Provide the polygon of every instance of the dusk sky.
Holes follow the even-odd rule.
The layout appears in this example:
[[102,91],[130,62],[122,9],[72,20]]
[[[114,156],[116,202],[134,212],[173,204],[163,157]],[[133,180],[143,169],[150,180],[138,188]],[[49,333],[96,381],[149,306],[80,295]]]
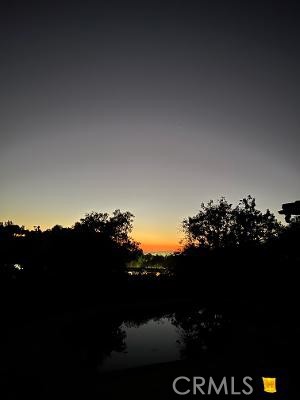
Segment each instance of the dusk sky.
[[110,212],[117,208],[130,211],[135,215],[133,236],[145,250],[167,250],[176,248],[181,237],[180,225],[183,218],[196,214],[203,202],[223,196],[235,203],[248,194],[255,196],[260,209],[270,208],[277,216],[282,203],[300,199],[300,137],[299,133],[300,113],[300,52],[300,6],[298,1],[137,1],[58,1],[11,1],[1,9],[0,26],[0,104],[0,221],[10,220],[31,227],[36,224],[45,229],[56,224],[70,226],[90,211]]

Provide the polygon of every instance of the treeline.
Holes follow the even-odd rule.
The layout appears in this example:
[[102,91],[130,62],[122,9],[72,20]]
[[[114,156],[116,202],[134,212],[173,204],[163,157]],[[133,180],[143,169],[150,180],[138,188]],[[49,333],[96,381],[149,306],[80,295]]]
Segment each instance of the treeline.
[[287,298],[295,292],[297,271],[299,264],[300,224],[296,216],[288,226],[283,226],[268,209],[265,213],[257,209],[255,199],[249,196],[241,200],[235,207],[226,201],[224,197],[216,202],[211,201],[206,204],[201,203],[201,209],[195,216],[184,219],[182,225],[185,236],[183,243],[183,250],[176,258],[174,266],[174,273],[178,280],[192,293],[198,293],[200,298],[221,301],[230,298],[238,302],[260,302],[277,303]]
[[[234,206],[222,198],[216,202],[211,201],[202,205],[198,213],[183,220],[182,225],[184,236],[181,252],[165,257],[158,255],[144,255],[138,244],[131,237],[134,216],[129,212],[116,211],[112,214],[93,212],[87,214],[69,229],[58,225],[43,232],[38,225],[32,231],[11,222],[0,223],[0,286],[2,303],[14,305],[18,310],[31,305],[35,309],[38,303],[43,307],[55,308],[67,303],[81,305],[104,300],[113,301],[120,300],[131,295],[144,296],[147,291],[152,295],[193,296],[202,299],[232,298],[242,300],[247,300],[279,297],[288,290],[291,292],[299,261],[300,224],[295,219],[287,226],[283,226],[268,209],[264,214],[256,208],[255,198],[248,196]],[[141,271],[152,271],[152,275],[139,280],[139,289],[129,282],[128,265]],[[159,291],[152,291],[151,287],[161,285]]]
[[126,276],[126,267],[127,263],[139,256],[142,252],[138,244],[130,236],[133,226],[133,217],[132,213],[116,210],[111,216],[106,213],[91,212],[71,227],[67,228],[57,225],[50,229],[43,231],[38,226],[31,230],[27,230],[22,226],[16,225],[9,221],[0,225],[0,287],[2,299],[8,304],[18,303],[21,307],[23,303],[36,305],[40,302],[51,308],[57,306],[62,302],[83,304],[105,296],[116,297]]

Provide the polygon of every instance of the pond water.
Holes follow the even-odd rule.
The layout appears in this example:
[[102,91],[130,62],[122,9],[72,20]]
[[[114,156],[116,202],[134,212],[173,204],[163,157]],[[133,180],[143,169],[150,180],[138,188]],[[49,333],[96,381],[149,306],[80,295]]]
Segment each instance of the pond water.
[[206,357],[211,356],[226,339],[226,323],[222,315],[208,310],[201,309],[183,310],[171,312],[136,312],[132,314],[114,312],[99,314],[67,322],[54,319],[23,327],[21,331],[15,330],[2,342],[1,351],[1,366],[10,370],[16,370],[22,375],[23,371],[34,374],[50,375],[54,373],[58,376],[64,376],[67,370],[70,376],[90,376],[104,372],[162,363],[185,359],[199,359],[204,362]]
[[199,353],[205,353],[208,349],[210,345],[210,340],[214,335],[223,325],[223,320],[221,315],[213,313],[208,313],[203,310],[197,310],[190,313],[174,313],[153,318],[140,322],[133,320],[124,321],[118,328],[122,333],[124,343],[123,347],[111,351],[103,358],[98,366],[99,372],[106,371],[129,368],[173,361],[188,357],[190,352]]
[[178,334],[178,330],[170,317],[163,317],[159,319],[151,319],[147,322],[139,326],[129,326],[125,323],[121,324],[121,329],[125,331],[126,337],[126,350],[122,351],[112,351],[110,355],[105,359],[100,367],[100,370],[113,370],[165,362],[176,360],[180,359],[180,346]]

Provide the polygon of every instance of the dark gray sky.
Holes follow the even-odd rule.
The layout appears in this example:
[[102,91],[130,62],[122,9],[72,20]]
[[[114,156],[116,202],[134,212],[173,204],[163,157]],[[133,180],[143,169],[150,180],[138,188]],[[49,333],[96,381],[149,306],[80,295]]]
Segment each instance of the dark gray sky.
[[283,202],[297,200],[300,194],[299,125],[299,79],[300,7],[296,1],[144,1],[134,2],[125,1],[19,2],[11,1],[1,9],[0,122],[0,220],[12,219],[17,223],[47,227],[59,223],[68,226],[90,210],[109,211],[118,208],[131,211],[136,215],[135,236],[147,248],[167,248],[176,245],[181,219],[197,212],[201,203],[224,195],[234,203],[247,194],[255,195],[259,207],[277,212]]

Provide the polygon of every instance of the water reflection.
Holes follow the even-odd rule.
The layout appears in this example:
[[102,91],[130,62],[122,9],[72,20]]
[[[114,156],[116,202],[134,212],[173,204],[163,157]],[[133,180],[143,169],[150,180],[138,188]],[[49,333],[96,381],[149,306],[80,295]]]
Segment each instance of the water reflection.
[[200,310],[195,310],[188,313],[184,312],[177,312],[173,315],[172,322],[178,329],[178,342],[180,345],[180,354],[182,359],[196,359],[200,357],[203,358],[207,352],[213,352],[218,351],[221,344],[221,338],[224,338],[224,330],[226,326],[225,319],[223,315],[219,313],[206,310],[207,309],[198,309]]
[[87,316],[83,318],[69,321],[52,319],[27,326],[21,329],[12,330],[7,337],[2,338],[0,371],[14,371],[13,376],[23,376],[24,371],[42,381],[50,376],[57,380],[61,379],[66,386],[79,379],[87,386],[92,380],[97,381],[100,372],[141,366],[178,360],[184,358],[202,357],[209,349],[216,349],[220,341],[218,332],[222,330],[224,323],[222,316],[205,310],[195,310],[170,313],[159,313],[148,315],[133,315],[127,316],[116,313]]
[[178,336],[176,328],[172,323],[170,318],[166,317],[162,317],[158,319],[151,319],[141,324],[137,325],[132,321],[123,324],[120,328],[126,332],[126,348],[123,352],[112,351],[110,355],[99,367],[100,371],[118,369],[165,362],[180,359],[180,353],[177,342]]
[[122,354],[126,349],[126,331],[124,330],[122,325],[123,319],[118,316],[113,317],[102,317],[100,321],[95,318],[85,320],[84,323],[80,322],[75,325],[74,324],[70,324],[67,330],[64,331],[64,343],[67,343],[68,352],[68,356],[72,357],[74,366],[75,365],[82,369],[96,370],[97,366],[102,364],[110,357],[112,353]]
[[178,312],[166,314],[150,318],[133,318],[124,320],[119,328],[124,334],[124,345],[122,349],[114,349],[108,353],[106,358],[101,359],[98,365],[99,372],[172,361],[189,358],[196,358],[203,355],[210,348],[216,346],[216,342],[219,337],[219,333],[224,326],[224,319],[222,315],[202,309],[186,312]]
[[[207,368],[223,366],[224,370],[232,366],[268,366],[286,362],[288,344],[291,337],[282,330],[286,328],[276,321],[271,326],[265,319],[242,320],[231,317],[229,324],[224,315],[212,310],[200,309],[184,310],[167,313],[160,312],[148,314],[144,312],[128,309],[121,312],[115,308],[96,310],[74,315],[73,314],[41,320],[21,327],[11,328],[9,332],[0,334],[0,350],[1,354],[0,371],[1,383],[10,390],[14,387],[24,387],[18,382],[36,385],[36,390],[52,391],[48,397],[42,396],[36,398],[55,398],[59,388],[64,387],[66,399],[70,397],[70,390],[77,394],[78,389],[82,390],[82,398],[93,398],[86,393],[106,384],[108,377],[120,376],[124,373],[105,374],[106,371],[118,370],[184,359],[192,360],[192,362],[175,363],[172,367],[193,366]],[[128,372],[124,371],[125,380]],[[108,380],[108,386],[113,382]],[[109,398],[107,395],[100,398]]]

